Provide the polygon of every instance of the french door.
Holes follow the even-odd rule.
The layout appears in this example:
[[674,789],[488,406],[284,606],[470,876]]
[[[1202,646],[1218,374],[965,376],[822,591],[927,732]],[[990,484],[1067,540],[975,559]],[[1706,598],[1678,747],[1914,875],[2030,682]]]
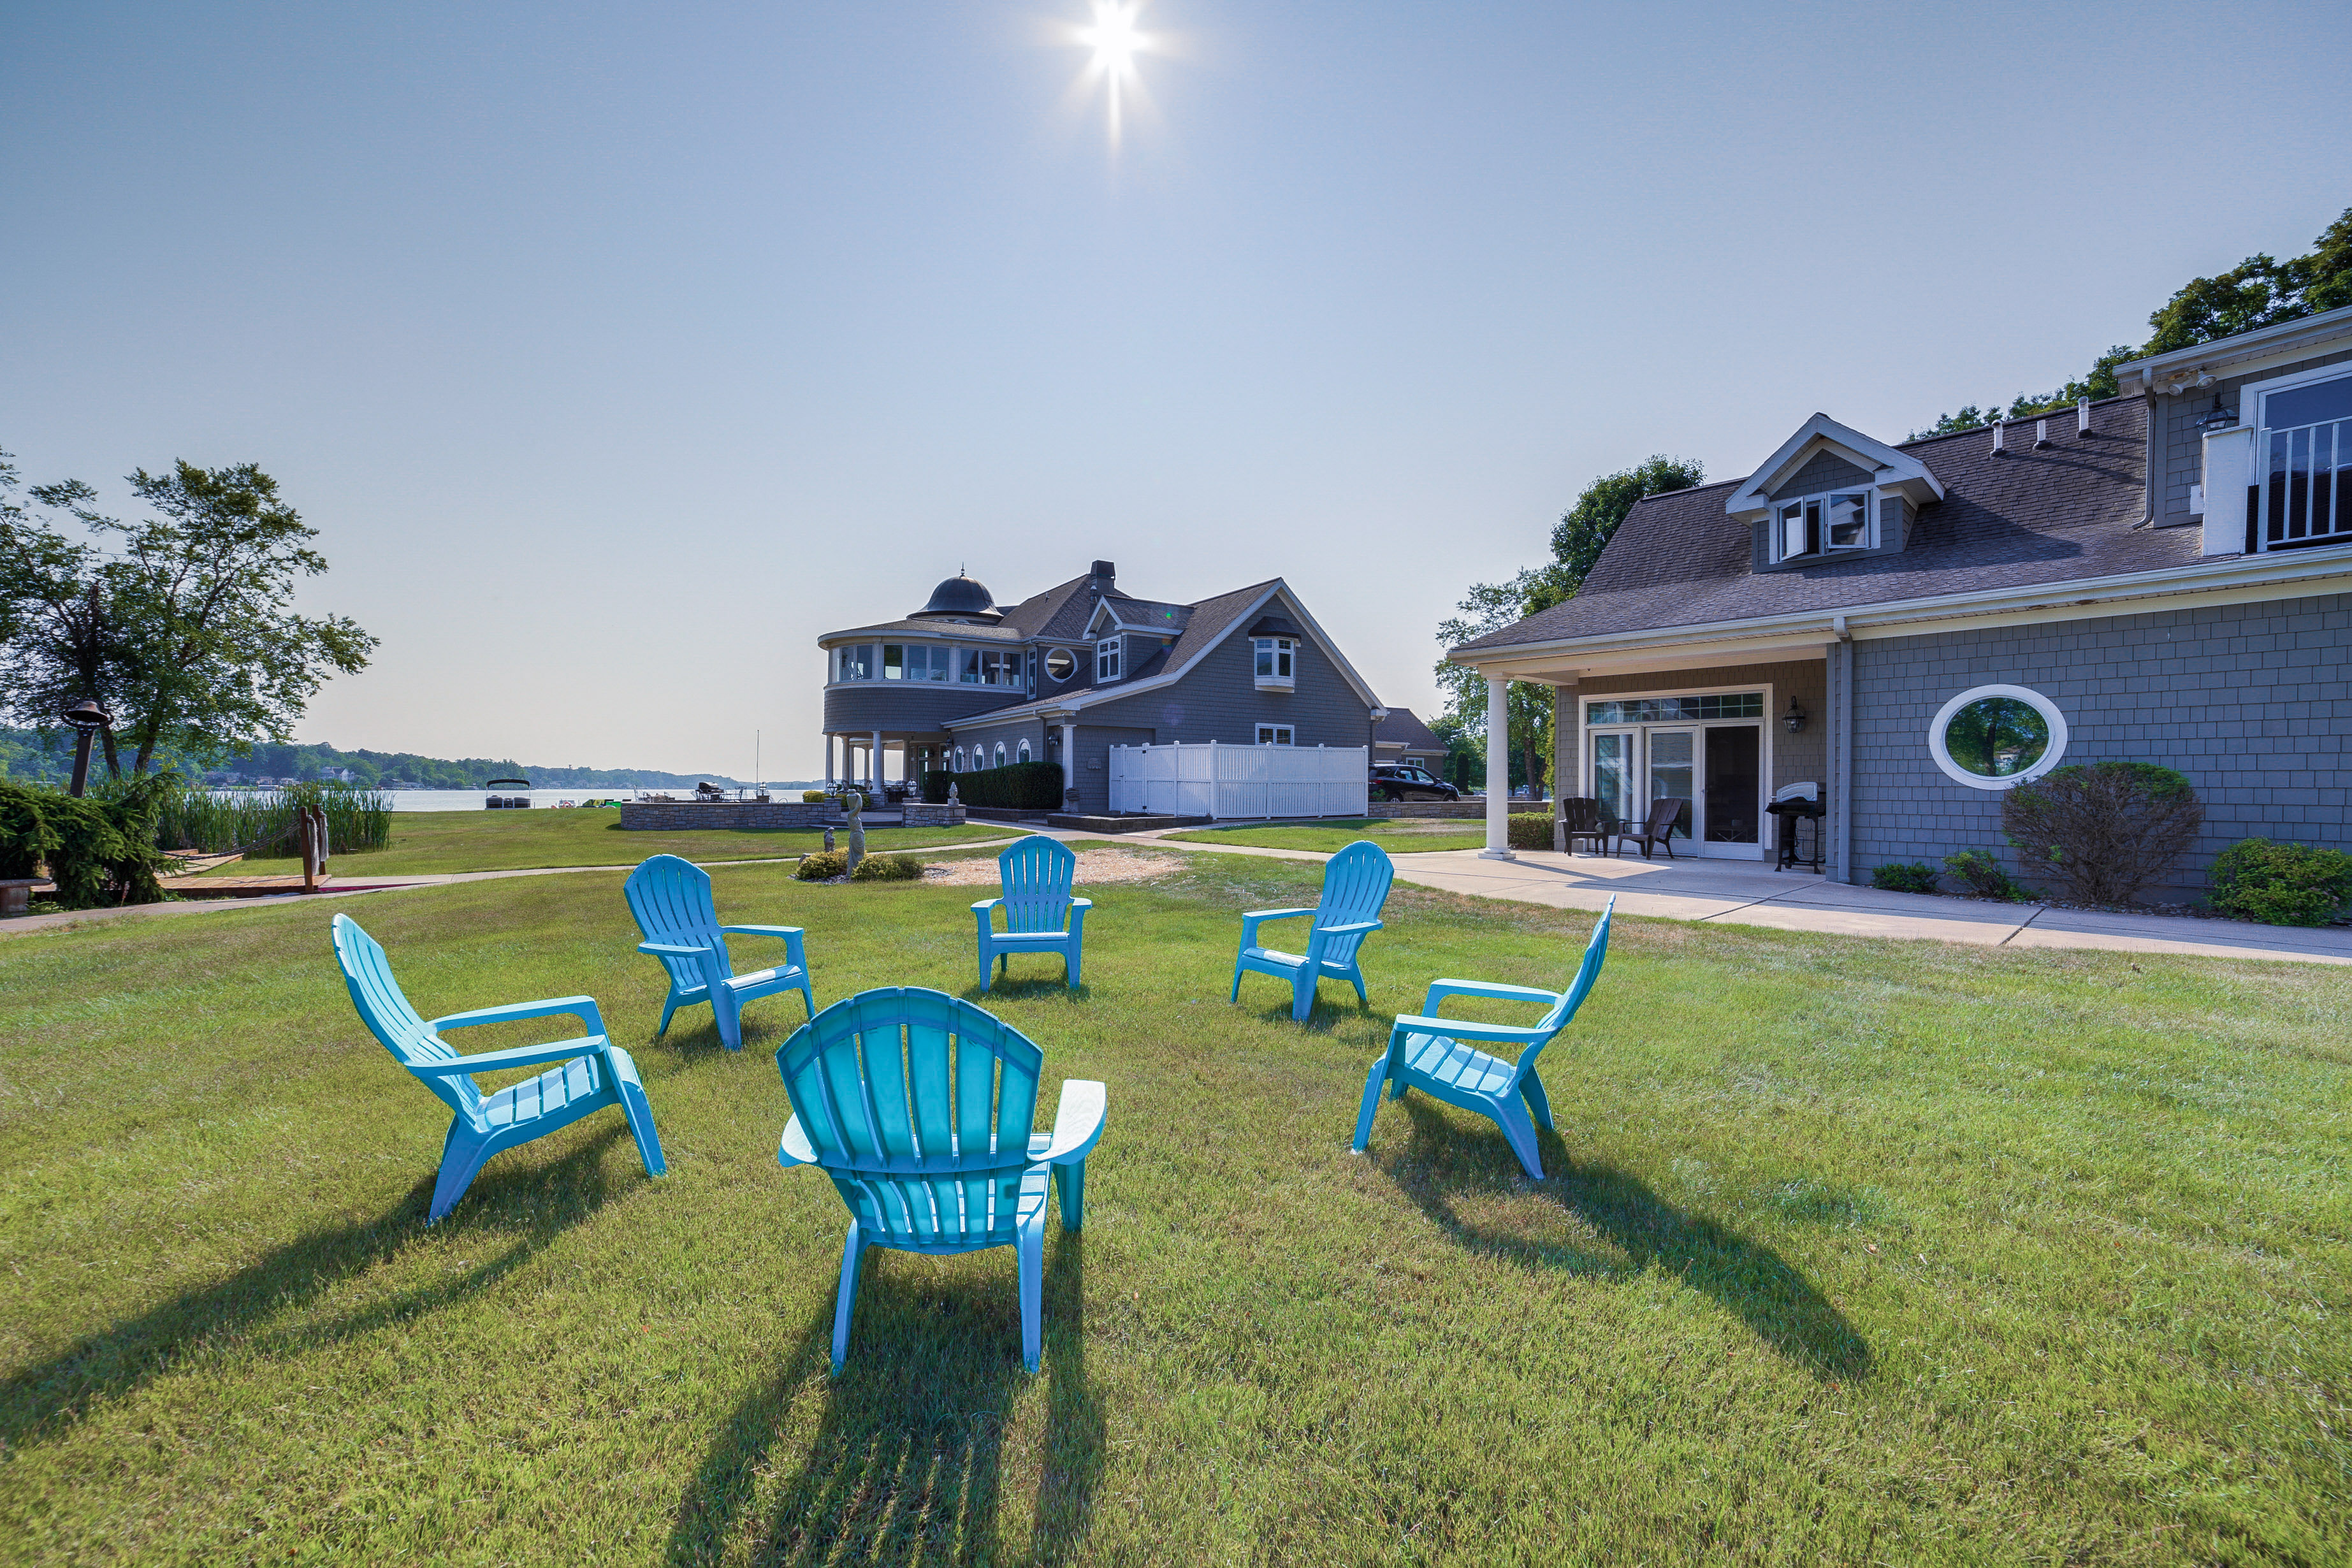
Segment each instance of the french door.
[[1634,827],[1647,817],[1653,801],[1672,798],[1685,802],[1676,824],[1677,851],[1712,858],[1759,858],[1762,854],[1762,735],[1759,722],[1709,725],[1595,728],[1588,732],[1589,791],[1605,816]]

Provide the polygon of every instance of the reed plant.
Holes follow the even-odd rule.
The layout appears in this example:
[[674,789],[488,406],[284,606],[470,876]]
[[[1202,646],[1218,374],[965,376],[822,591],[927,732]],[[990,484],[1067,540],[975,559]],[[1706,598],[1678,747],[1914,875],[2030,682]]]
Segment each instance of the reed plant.
[[331,854],[355,853],[384,848],[392,840],[391,796],[378,790],[337,784],[307,782],[267,791],[230,792],[184,788],[173,791],[158,817],[157,842],[160,847],[263,856],[297,854],[295,822],[298,807],[318,805],[326,812]]

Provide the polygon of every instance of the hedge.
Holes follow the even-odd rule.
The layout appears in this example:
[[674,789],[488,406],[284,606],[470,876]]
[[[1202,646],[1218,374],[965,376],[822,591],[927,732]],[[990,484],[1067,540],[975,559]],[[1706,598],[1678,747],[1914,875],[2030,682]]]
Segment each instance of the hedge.
[[921,796],[926,803],[940,804],[946,802],[950,783],[956,786],[960,804],[994,808],[1054,811],[1061,809],[1063,802],[1063,769],[1057,762],[1033,762],[1010,763],[1003,767],[963,773],[927,770],[921,776]]
[[2322,847],[2278,843],[2257,837],[2242,840],[2222,852],[2211,869],[2214,908],[2263,923],[2307,926],[2326,924],[2352,906],[2352,855]]
[[63,908],[75,909],[160,901],[165,896],[154,875],[166,859],[154,846],[157,817],[165,798],[178,782],[172,774],[144,776],[121,787],[104,787],[100,795],[76,799],[59,791],[0,779],[0,879],[35,877],[42,866],[58,888],[53,899]]

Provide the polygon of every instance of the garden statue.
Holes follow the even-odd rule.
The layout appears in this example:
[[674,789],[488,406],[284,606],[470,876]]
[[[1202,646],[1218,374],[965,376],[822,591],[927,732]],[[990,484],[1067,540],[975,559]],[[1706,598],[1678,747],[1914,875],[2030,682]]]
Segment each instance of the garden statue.
[[865,833],[862,819],[865,798],[862,792],[854,788],[845,792],[844,807],[848,830],[847,871],[854,874],[865,855]]
[[823,829],[823,841],[824,852],[833,853],[835,848],[835,832],[832,826],[828,826]]
[[948,789],[946,800],[950,805],[960,804],[960,791],[957,783],[951,780]]

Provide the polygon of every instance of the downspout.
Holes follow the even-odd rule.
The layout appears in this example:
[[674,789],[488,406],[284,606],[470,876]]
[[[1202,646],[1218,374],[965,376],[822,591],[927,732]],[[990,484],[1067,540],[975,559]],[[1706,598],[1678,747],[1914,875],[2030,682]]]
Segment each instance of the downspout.
[[1832,628],[1837,640],[1833,652],[1837,661],[1835,675],[1836,736],[1833,804],[1836,813],[1833,877],[1841,883],[1852,882],[1851,853],[1853,806],[1853,643],[1846,617],[1842,614],[1832,616]]
[[2132,526],[2132,531],[2154,526],[2158,515],[2161,480],[2158,465],[2159,426],[2158,394],[2153,384],[2148,383],[2143,395],[2147,409],[2143,484],[2145,498],[2143,518]]

